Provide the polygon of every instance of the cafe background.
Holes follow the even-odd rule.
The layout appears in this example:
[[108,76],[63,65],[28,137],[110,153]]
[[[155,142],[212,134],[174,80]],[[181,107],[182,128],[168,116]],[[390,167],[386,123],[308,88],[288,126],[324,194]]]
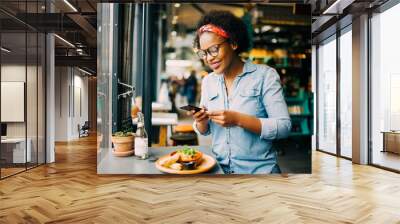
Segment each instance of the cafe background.
[[280,76],[286,101],[292,122],[292,130],[288,138],[274,143],[278,151],[278,162],[283,172],[294,173],[311,173],[311,147],[314,119],[313,92],[311,84],[311,10],[309,5],[297,4],[259,4],[203,3],[135,4],[99,4],[98,21],[99,26],[98,35],[98,135],[99,150],[98,159],[98,172],[102,173],[101,161],[107,157],[112,147],[111,136],[114,132],[128,130],[135,131],[137,125],[132,125],[132,118],[138,110],[144,113],[145,125],[149,138],[149,146],[163,146],[192,145],[211,146],[211,137],[197,136],[191,128],[192,118],[178,108],[187,104],[198,105],[200,99],[201,81],[210,71],[193,52],[192,46],[196,25],[202,15],[211,10],[226,10],[243,19],[247,26],[250,37],[251,50],[242,56],[244,60],[250,60],[258,64],[266,64],[276,69]]

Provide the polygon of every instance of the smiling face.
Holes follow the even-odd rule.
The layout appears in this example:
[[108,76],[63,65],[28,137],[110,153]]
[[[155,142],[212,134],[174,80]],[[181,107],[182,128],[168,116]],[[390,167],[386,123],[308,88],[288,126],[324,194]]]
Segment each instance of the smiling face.
[[199,39],[199,43],[200,49],[205,50],[216,45],[219,45],[218,55],[214,57],[207,52],[206,58],[202,60],[216,73],[221,74],[225,73],[230,66],[233,60],[235,53],[236,46],[234,46],[228,42],[223,38],[213,33],[209,32],[205,32],[200,35]]

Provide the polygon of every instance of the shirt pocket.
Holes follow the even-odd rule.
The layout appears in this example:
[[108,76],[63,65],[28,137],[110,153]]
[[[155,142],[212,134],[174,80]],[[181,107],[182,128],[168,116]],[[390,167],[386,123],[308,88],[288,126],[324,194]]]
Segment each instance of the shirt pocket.
[[223,102],[221,102],[221,98],[218,92],[216,91],[210,91],[208,97],[208,105],[207,110],[209,111],[213,111],[221,109],[221,106],[223,109]]
[[239,95],[240,95],[239,104],[238,106],[243,113],[255,116],[259,115],[262,110],[261,103],[261,88],[259,87],[254,86],[247,89],[242,90]]

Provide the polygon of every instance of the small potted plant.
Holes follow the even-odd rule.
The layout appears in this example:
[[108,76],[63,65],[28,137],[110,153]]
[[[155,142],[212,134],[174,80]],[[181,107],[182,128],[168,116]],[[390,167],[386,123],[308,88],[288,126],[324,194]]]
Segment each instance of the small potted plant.
[[125,152],[132,151],[134,140],[134,136],[132,132],[118,131],[120,132],[115,132],[112,136],[112,141],[114,145],[114,150],[117,152]]
[[114,147],[114,151],[117,152],[128,152],[133,150],[134,139],[134,135],[132,131],[133,129],[129,121],[123,121],[121,131],[115,132],[112,136],[112,140]]

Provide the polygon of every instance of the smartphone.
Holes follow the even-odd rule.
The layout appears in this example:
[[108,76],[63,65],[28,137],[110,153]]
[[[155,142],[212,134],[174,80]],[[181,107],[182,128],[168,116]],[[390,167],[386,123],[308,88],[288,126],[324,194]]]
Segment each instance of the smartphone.
[[197,112],[201,110],[203,109],[201,108],[190,105],[188,105],[180,107],[180,109],[188,111],[190,111],[195,110],[193,111]]

